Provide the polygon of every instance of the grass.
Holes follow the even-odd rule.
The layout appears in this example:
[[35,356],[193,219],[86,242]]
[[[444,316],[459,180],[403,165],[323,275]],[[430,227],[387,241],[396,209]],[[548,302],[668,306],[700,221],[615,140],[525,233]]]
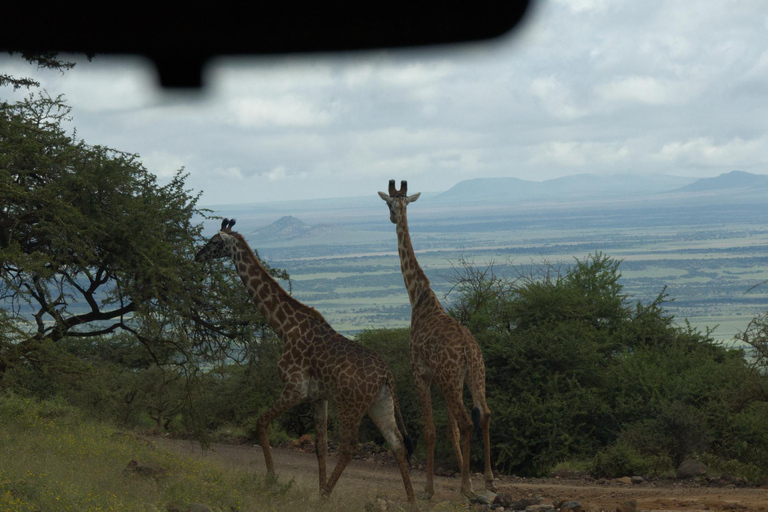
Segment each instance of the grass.
[[[160,449],[130,433],[123,433],[110,426],[91,421],[77,410],[59,400],[37,401],[13,395],[0,395],[0,503],[1,511],[104,511],[137,512],[183,510],[191,503],[203,503],[216,511],[239,512],[275,510],[309,511],[314,510],[342,511],[363,510],[374,498],[358,493],[354,495],[335,493],[327,500],[320,501],[314,485],[268,482],[264,476],[240,469],[222,466],[213,461],[202,461]],[[124,475],[123,470],[131,459],[161,467],[167,472],[165,476],[154,478]]]

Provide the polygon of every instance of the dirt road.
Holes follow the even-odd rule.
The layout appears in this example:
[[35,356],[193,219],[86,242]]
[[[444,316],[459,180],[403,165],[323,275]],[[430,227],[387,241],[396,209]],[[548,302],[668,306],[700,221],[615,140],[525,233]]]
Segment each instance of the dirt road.
[[[617,506],[628,500],[636,500],[638,511],[768,511],[768,488],[707,487],[692,483],[670,482],[646,482],[638,484],[624,484],[614,481],[601,485],[589,480],[573,479],[524,479],[502,476],[498,481],[498,492],[508,494],[514,500],[539,498],[542,504],[565,499],[579,501],[585,508],[594,511],[615,511]],[[403,490],[400,474],[388,455],[375,460],[354,460],[344,472],[334,493],[341,492],[390,497],[395,500],[403,500]],[[250,469],[265,473],[264,460],[260,446],[216,444],[205,455],[197,442],[152,438],[153,442],[159,446],[190,455]],[[300,485],[317,486],[317,462],[314,453],[294,449],[272,448],[278,474],[295,480]],[[435,495],[429,503],[438,504],[444,501],[466,502],[459,494],[460,481],[458,477],[435,477]],[[425,479],[424,470],[412,469],[412,480],[416,492],[423,490]],[[480,474],[473,475],[473,486],[476,491],[483,491],[483,481]],[[332,453],[329,459],[329,474],[336,461]]]

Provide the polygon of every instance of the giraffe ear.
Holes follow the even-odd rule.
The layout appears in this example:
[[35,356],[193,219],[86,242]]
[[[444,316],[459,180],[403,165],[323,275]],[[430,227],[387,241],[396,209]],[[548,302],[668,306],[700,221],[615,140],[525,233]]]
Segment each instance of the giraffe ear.
[[390,202],[391,204],[392,199],[390,196],[383,192],[379,191],[378,194],[381,198],[382,199],[389,204]]
[[407,197],[406,198],[406,203],[408,203],[415,202],[420,196],[420,192]]

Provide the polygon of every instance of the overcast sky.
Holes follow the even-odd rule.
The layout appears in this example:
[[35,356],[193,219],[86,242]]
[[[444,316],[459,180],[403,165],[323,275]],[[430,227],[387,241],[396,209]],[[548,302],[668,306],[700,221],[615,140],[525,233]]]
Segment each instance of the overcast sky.
[[[187,96],[160,90],[153,68],[137,59],[114,60],[98,56],[64,74],[38,71],[19,58],[0,57],[0,68],[7,74],[36,77],[51,95],[64,94],[70,104],[78,138],[140,155],[148,169],[165,180],[183,166],[190,174],[187,185],[203,193],[202,205],[348,196],[375,195],[391,179],[408,179],[410,191],[440,192],[467,178],[509,176],[539,181],[576,173],[656,173],[708,177],[737,169],[768,175],[768,4],[763,0],[636,1],[632,0],[555,0],[535,2],[522,27],[495,44],[451,47],[438,51],[378,51],[350,54],[217,61],[207,69],[204,94]],[[0,89],[1,99],[19,99],[26,93]]]

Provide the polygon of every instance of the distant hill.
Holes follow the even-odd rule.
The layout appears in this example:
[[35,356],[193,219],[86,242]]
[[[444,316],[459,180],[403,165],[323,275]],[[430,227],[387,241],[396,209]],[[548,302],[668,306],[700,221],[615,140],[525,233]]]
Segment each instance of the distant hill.
[[712,178],[703,178],[676,190],[682,192],[724,191],[736,189],[768,189],[768,175],[760,175],[742,171],[735,170]]
[[511,197],[520,197],[534,195],[539,196],[543,191],[542,183],[510,177],[501,177],[497,178],[479,178],[461,181],[445,192],[436,196],[435,201],[452,200],[456,199],[461,200],[483,199],[499,200]]
[[251,232],[249,237],[262,242],[277,241],[285,241],[323,236],[339,231],[344,231],[342,227],[330,224],[323,224],[311,225],[293,216],[284,216],[276,221],[266,226],[256,229]]
[[594,199],[653,194],[670,191],[691,183],[696,178],[690,178],[662,175],[647,175],[643,176],[624,174],[605,175],[589,174],[578,174],[539,182],[509,177],[501,178],[479,178],[460,182],[450,189],[436,197],[434,201],[481,201],[488,202],[511,201],[530,201],[546,199],[553,200]]

